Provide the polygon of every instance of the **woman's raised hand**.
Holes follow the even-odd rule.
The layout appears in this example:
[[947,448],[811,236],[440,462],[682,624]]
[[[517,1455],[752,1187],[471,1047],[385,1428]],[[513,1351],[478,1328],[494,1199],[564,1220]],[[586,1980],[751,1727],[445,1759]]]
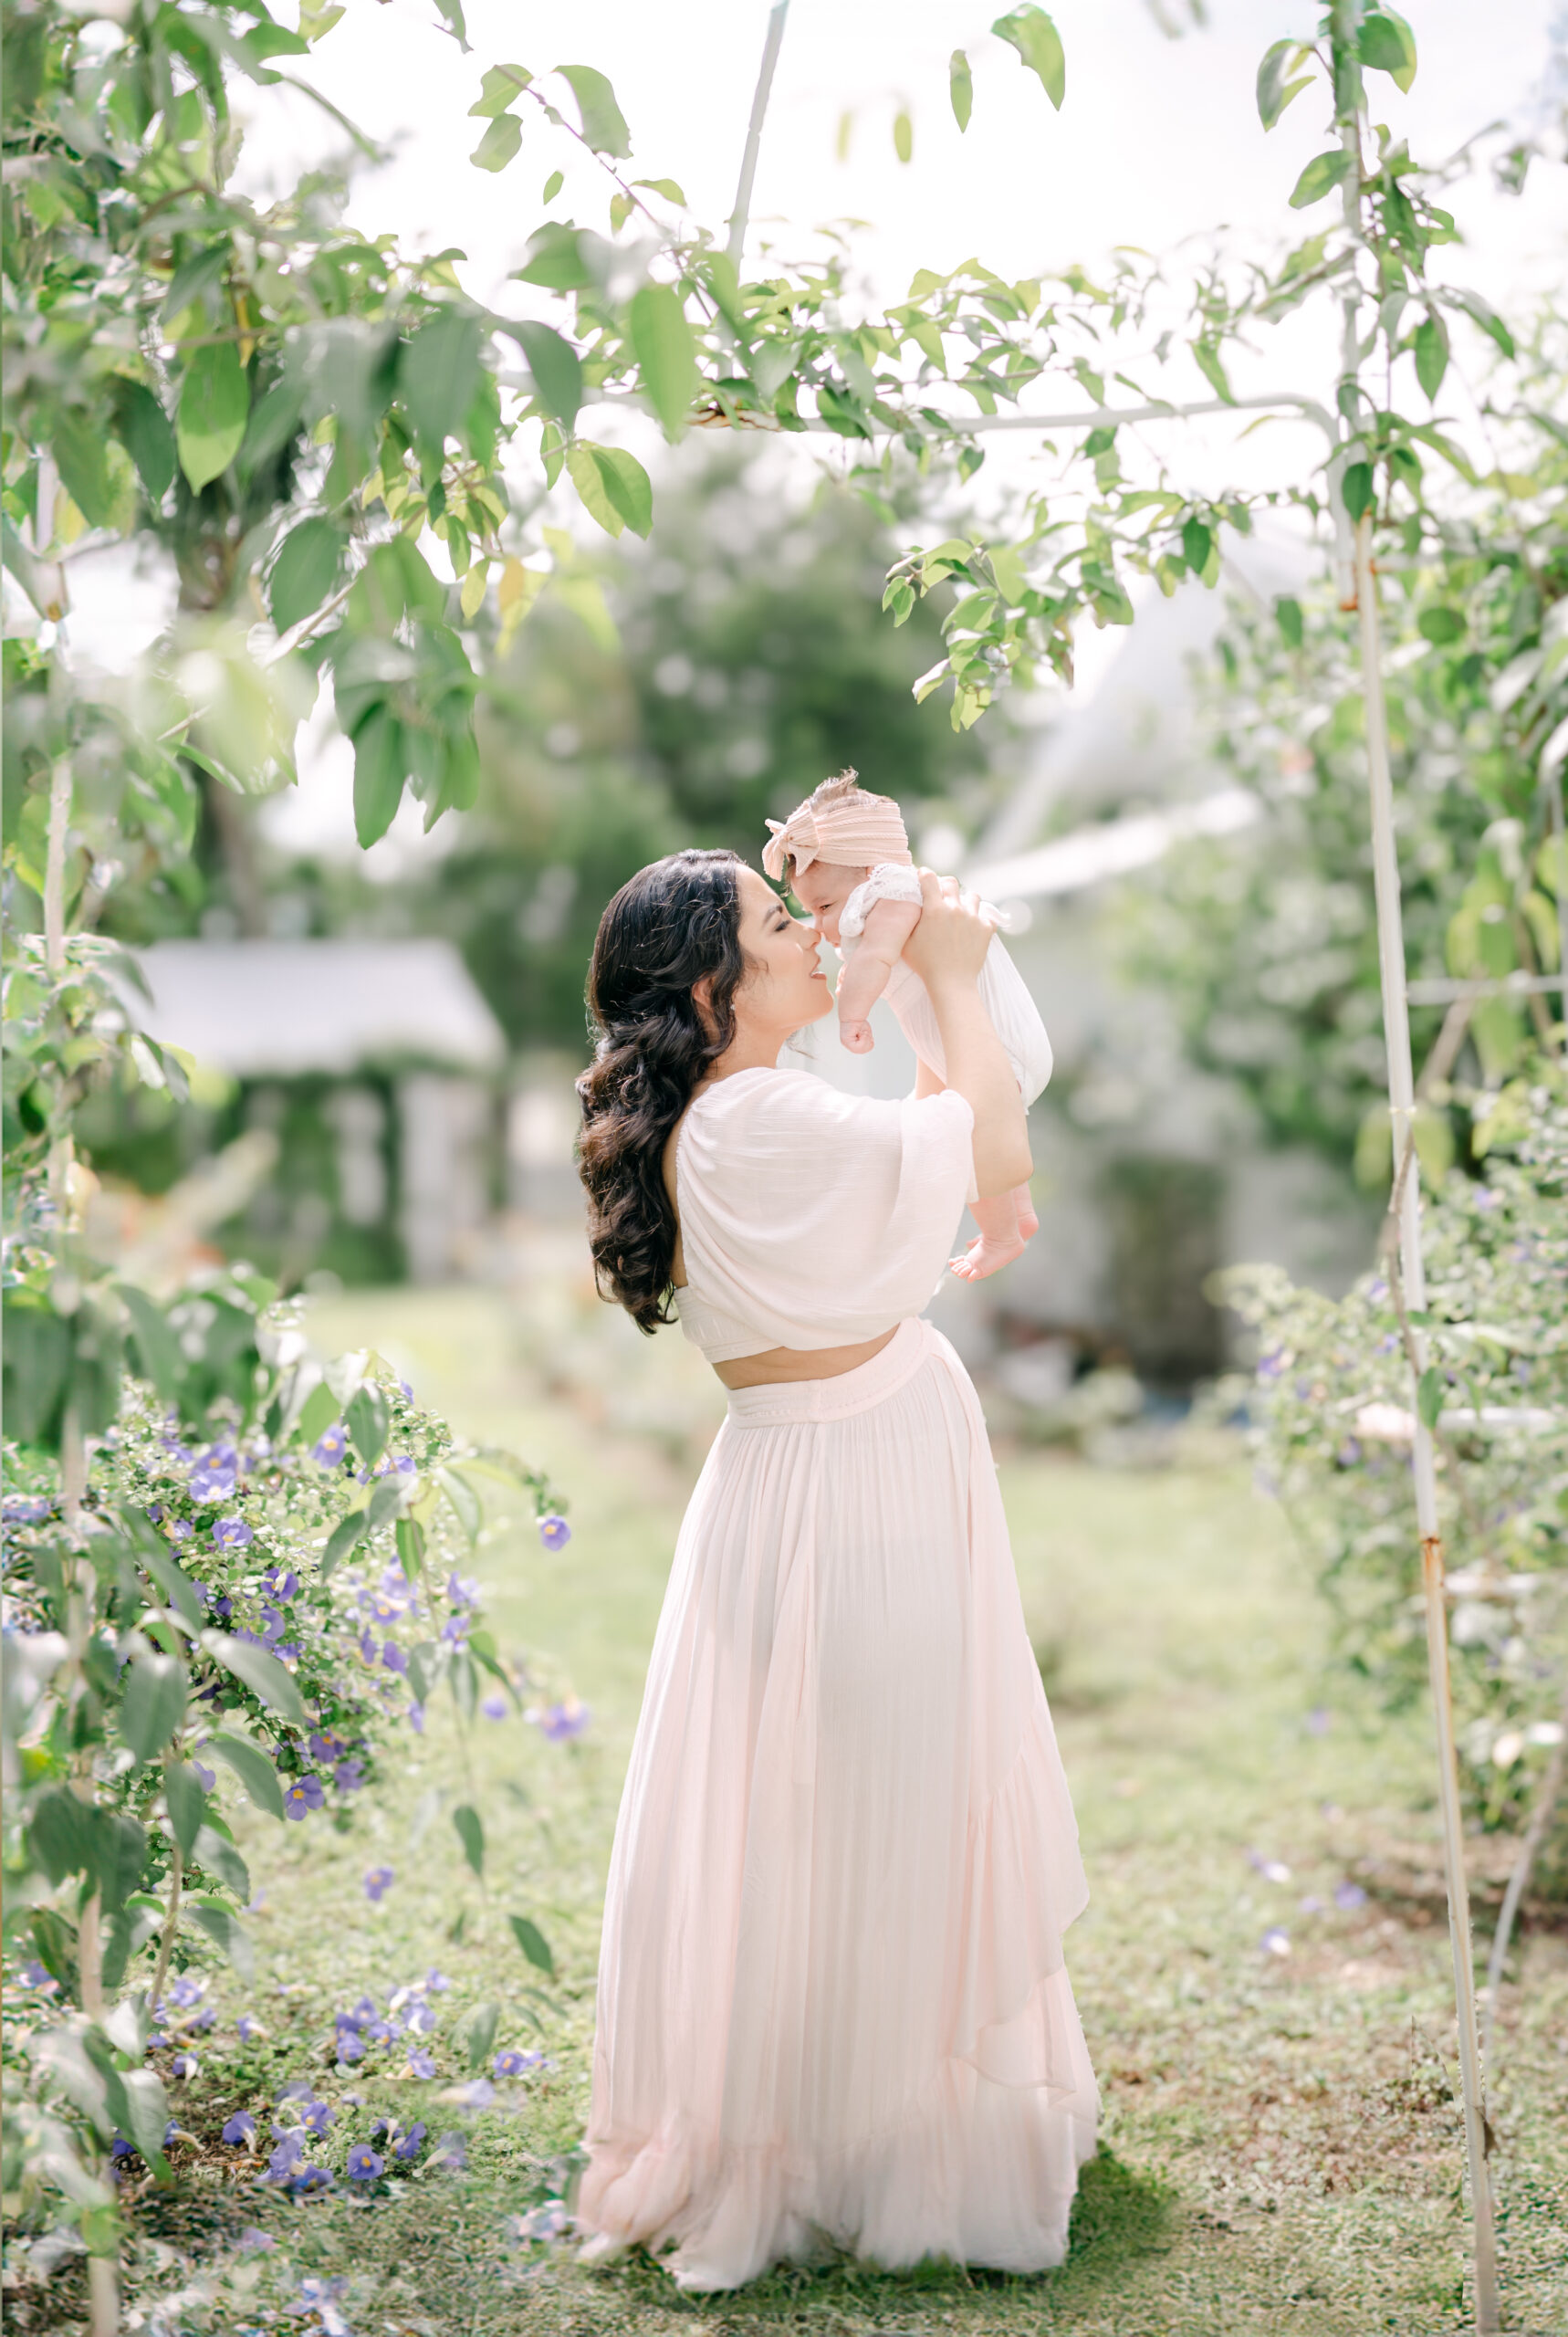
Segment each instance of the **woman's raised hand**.
[[904,960],[930,990],[946,982],[977,980],[996,927],[982,913],[977,896],[962,890],[955,877],[942,877],[924,867],[920,872],[923,912],[903,950]]

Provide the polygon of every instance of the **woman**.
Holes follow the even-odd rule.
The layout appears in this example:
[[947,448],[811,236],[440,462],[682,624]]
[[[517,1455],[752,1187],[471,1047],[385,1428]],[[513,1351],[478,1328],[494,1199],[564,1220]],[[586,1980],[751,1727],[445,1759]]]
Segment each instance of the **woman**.
[[649,1331],[674,1309],[730,1391],[728,1412],[692,1499],[674,1557],[614,1840],[604,1917],[589,2156],[576,2212],[590,2259],[675,2242],[669,2268],[683,2289],[717,2290],[837,2247],[891,2269],[935,2257],[1026,2272],[1061,2261],[1078,2166],[1092,2148],[1097,2099],[1060,1945],[1086,1897],[1071,1805],[1023,1620],[986,1430],[973,1389],[949,1344],[918,1317],[938,1284],[966,1198],[1010,1190],[1030,1173],[1024,1106],[976,988],[991,929],[952,884],[923,874],[923,913],[905,953],[934,1002],[949,1073],[946,1093],[897,1103],[850,1097],[776,1063],[787,1040],[832,1005],[812,938],[760,877],[728,853],[682,852],[643,871],[609,905],[597,935],[588,995],[601,1036],[582,1094],[581,1167],[600,1285]]

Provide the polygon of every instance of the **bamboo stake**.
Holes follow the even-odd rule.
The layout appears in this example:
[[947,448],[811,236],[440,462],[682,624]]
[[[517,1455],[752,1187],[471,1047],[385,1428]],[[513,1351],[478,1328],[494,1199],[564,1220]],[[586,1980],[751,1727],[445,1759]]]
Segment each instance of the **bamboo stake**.
[[730,217],[726,255],[737,268],[742,256],[759,151],[760,139],[788,13],[789,0],[777,0],[769,14],[764,49],[748,125],[735,205]]
[[[1479,2044],[1471,1934],[1450,1687],[1444,1567],[1437,1498],[1435,1445],[1416,1402],[1412,1465],[1421,1552],[1429,1671],[1437,1739],[1438,1778],[1467,2151],[1471,2191],[1476,2327],[1479,2337],[1496,2337],[1500,2330],[1494,2225]],[[1354,529],[1354,567],[1368,756],[1375,896],[1391,1115],[1400,1180],[1399,1271],[1406,1307],[1419,1315],[1426,1302],[1418,1178],[1410,1168],[1416,1105],[1376,596],[1372,560],[1370,514],[1363,514]],[[1417,1378],[1425,1367],[1425,1341],[1419,1327],[1414,1329],[1412,1365]]]

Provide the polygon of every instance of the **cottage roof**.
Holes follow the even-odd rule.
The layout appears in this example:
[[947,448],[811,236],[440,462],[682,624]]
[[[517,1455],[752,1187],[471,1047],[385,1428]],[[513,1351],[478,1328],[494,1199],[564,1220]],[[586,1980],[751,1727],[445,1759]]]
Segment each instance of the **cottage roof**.
[[456,1069],[488,1070],[506,1057],[505,1035],[453,945],[441,938],[401,940],[166,940],[135,953],[152,994],[152,1006],[138,1001],[137,1019],[158,1041],[183,1048],[207,1066],[238,1076],[348,1074],[371,1062],[411,1059]]

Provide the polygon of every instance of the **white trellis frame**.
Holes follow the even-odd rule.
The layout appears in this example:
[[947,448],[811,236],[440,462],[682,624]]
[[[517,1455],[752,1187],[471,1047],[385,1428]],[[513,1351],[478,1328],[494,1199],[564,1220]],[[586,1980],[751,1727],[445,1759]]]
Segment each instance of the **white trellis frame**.
[[[1416,1098],[1408,1006],[1561,990],[1568,1025],[1568,894],[1557,886],[1561,958],[1555,977],[1513,977],[1493,981],[1407,980],[1371,514],[1353,522],[1341,490],[1353,430],[1350,422],[1309,395],[1290,391],[1237,399],[1081,408],[1071,413],[955,417],[955,433],[1030,432],[1186,419],[1238,410],[1297,414],[1318,427],[1325,440],[1341,609],[1356,616],[1365,715],[1371,837],[1394,1163],[1389,1230],[1396,1232],[1398,1294],[1412,1379],[1413,1474],[1433,1710],[1471,2214],[1475,2322],[1479,2337],[1496,2337],[1501,2326],[1469,1892],[1452,1709],[1444,1557],[1438,1514],[1434,1434],[1422,1416],[1417,1389],[1427,1365],[1425,1336],[1408,1318],[1424,1315],[1426,1293],[1418,1172],[1414,1170]],[[738,263],[744,243],[764,119],[789,0],[774,0],[728,236],[728,256]],[[1343,190],[1346,228],[1359,242],[1360,148],[1354,103],[1339,113],[1340,139],[1355,162]],[[1352,274],[1343,299],[1343,381],[1360,378],[1358,313],[1366,294]],[[1541,776],[1553,832],[1565,833],[1561,761]],[[1353,42],[1363,14],[1363,0],[1333,0],[1338,36]],[[826,434],[830,425],[814,417],[804,427]]]

